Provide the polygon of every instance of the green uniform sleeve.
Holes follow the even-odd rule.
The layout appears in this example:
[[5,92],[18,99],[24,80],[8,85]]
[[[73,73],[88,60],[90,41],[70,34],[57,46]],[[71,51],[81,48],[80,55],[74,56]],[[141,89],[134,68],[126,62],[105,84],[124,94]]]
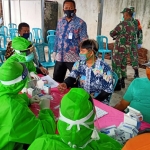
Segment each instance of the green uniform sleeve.
[[10,119],[12,119],[12,126],[10,134],[11,141],[21,143],[30,144],[37,138],[43,135],[44,134],[54,134],[56,129],[56,125],[52,111],[48,109],[41,110],[39,113],[39,117],[37,119],[36,117],[28,107],[20,103],[13,103],[13,108],[14,106]]
[[123,22],[119,23],[111,32],[110,30],[110,36],[115,39],[116,39],[119,34],[120,36],[120,33],[123,27]]
[[33,61],[29,61],[31,62],[26,62],[25,64],[27,67],[29,71],[29,72],[33,72],[36,73],[36,67],[34,65]]
[[123,95],[123,99],[129,102],[131,102],[133,99],[133,89],[135,80],[133,80],[129,86],[124,96]]

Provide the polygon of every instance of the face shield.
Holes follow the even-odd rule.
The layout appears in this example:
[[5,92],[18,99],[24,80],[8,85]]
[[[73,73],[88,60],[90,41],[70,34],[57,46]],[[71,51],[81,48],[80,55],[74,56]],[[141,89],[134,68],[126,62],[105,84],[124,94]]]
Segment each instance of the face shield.
[[19,58],[20,62],[29,62],[33,60],[34,58],[35,51],[34,46],[31,47],[25,50],[19,51],[21,50],[15,50],[15,52],[19,55],[18,60]]

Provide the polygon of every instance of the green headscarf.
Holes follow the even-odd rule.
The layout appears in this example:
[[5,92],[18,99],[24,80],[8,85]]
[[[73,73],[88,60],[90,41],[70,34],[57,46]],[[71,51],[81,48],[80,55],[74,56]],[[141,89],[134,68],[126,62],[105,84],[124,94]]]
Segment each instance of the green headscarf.
[[23,88],[25,85],[27,81],[28,70],[27,69],[24,64],[21,64],[17,62],[13,61],[11,61],[8,59],[7,61],[3,63],[3,64],[0,68],[0,85],[1,91],[0,96],[3,93],[15,93],[13,94],[20,92]]
[[90,96],[84,89],[80,88],[72,88],[68,94],[67,94],[62,98],[60,110],[60,117],[58,121],[58,131],[63,141],[71,147],[82,147],[90,141],[93,132],[94,126],[94,118],[95,114],[93,105],[89,99],[90,99]]

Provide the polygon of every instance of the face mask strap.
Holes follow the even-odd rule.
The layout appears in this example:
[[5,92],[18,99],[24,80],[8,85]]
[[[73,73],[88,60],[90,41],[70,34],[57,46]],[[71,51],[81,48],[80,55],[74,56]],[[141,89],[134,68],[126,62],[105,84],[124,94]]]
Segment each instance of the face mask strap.
[[68,124],[70,124],[67,128],[66,130],[71,130],[72,126],[77,125],[78,131],[80,130],[80,125],[86,126],[85,127],[90,129],[89,125],[93,124],[94,123],[94,119],[92,122],[85,122],[89,119],[90,119],[94,112],[93,113],[93,109],[87,116],[79,120],[73,121],[75,120],[71,120],[62,115],[61,111],[60,110],[60,115],[59,120],[60,120],[67,123]]

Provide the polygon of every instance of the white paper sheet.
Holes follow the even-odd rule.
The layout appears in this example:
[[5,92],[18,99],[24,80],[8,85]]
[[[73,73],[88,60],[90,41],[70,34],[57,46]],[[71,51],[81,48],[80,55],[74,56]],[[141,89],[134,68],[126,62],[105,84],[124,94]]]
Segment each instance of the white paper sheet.
[[48,84],[50,84],[51,88],[54,88],[58,86],[59,84],[48,75],[46,76],[41,77],[42,80],[44,80],[48,81]]

